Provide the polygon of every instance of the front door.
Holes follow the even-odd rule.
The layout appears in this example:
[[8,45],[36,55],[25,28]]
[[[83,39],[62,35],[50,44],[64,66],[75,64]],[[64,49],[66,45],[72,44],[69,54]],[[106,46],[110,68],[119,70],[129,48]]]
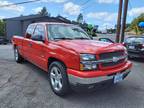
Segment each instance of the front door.
[[44,48],[45,49],[44,47],[46,46],[45,42],[40,41],[36,39],[34,39],[38,36],[42,36],[43,40],[45,40],[45,30],[44,25],[42,25],[38,24],[36,27],[36,28],[32,36],[31,45],[31,50],[30,48],[31,55],[31,59],[34,64],[38,66],[44,70],[48,69],[47,68],[47,60],[45,55],[46,55]]
[[22,54],[24,57],[26,59],[30,61],[31,61],[31,51],[30,53],[31,45],[31,37],[34,31],[35,27],[36,26],[32,24],[30,25],[29,25],[26,32],[25,37],[22,44],[23,44],[22,47],[23,45],[22,49],[23,47]]

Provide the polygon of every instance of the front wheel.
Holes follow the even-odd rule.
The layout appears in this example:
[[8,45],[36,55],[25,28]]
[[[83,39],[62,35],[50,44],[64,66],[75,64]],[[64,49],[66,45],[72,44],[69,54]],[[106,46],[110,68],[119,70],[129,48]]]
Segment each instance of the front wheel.
[[66,71],[66,67],[61,63],[56,61],[52,63],[51,63],[49,67],[49,74],[50,84],[53,91],[56,95],[62,96],[66,95],[69,91],[69,85],[67,76]]
[[23,62],[23,57],[20,55],[17,47],[15,47],[14,50],[14,57],[16,62],[19,63]]

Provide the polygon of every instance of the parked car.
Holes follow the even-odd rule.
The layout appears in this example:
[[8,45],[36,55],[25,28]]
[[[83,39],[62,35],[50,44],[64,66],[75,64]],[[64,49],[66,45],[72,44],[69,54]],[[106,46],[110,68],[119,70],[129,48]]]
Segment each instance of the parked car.
[[126,47],[128,51],[128,54],[130,58],[136,57],[137,58],[144,58],[144,36],[132,36],[134,37],[129,37],[125,39],[124,44]]
[[0,44],[7,44],[8,42],[8,40],[6,38],[2,37],[0,37]]
[[109,84],[114,84],[119,82],[126,78],[126,76],[131,72],[132,63],[127,60],[127,51],[125,47],[120,44],[114,43],[103,42],[94,40],[83,30],[78,26],[69,24],[49,22],[45,22],[41,23],[34,23],[29,25],[27,29],[25,37],[19,36],[13,36],[12,41],[14,49],[14,53],[16,62],[20,63],[25,59],[29,61],[42,69],[48,73],[50,83],[51,87],[55,94],[62,96],[67,94],[71,88],[74,90],[85,90],[94,89],[98,85]]

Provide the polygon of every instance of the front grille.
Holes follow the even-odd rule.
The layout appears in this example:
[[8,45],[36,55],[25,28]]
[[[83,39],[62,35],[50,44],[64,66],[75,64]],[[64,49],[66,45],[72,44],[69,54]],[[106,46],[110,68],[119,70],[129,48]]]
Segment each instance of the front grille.
[[124,51],[115,51],[117,52],[112,52],[104,53],[100,54],[100,59],[102,60],[106,59],[110,59],[114,57],[119,57],[124,55]]
[[[103,53],[99,55],[101,61],[102,60],[113,59],[113,57],[120,57],[124,56],[124,51],[115,51],[117,52],[113,52]],[[102,68],[103,67],[106,67],[115,66],[120,64],[124,62],[125,60],[126,59],[121,59],[116,62],[110,61],[111,62],[101,63]]]
[[103,67],[115,66],[124,62],[124,59],[121,60],[117,61],[119,62],[115,62],[103,63],[100,65]]

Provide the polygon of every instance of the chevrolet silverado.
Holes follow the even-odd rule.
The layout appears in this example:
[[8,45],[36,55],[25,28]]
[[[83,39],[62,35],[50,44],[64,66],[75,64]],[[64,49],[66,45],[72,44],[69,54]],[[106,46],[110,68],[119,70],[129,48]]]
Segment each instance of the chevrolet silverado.
[[93,40],[83,29],[76,25],[62,23],[50,22],[42,22],[40,23],[34,23],[29,25],[26,32],[24,37],[20,36],[13,36],[12,40],[14,51],[15,61],[19,63],[25,59],[30,62],[34,64],[43,70],[48,72],[48,76],[51,87],[54,93],[60,96],[67,94],[71,88],[83,90],[88,90],[94,88],[97,84],[101,84],[110,82],[112,84],[124,80],[131,70],[132,64],[127,58],[127,51],[125,47],[121,44],[117,43],[113,43],[103,42],[97,40]]

